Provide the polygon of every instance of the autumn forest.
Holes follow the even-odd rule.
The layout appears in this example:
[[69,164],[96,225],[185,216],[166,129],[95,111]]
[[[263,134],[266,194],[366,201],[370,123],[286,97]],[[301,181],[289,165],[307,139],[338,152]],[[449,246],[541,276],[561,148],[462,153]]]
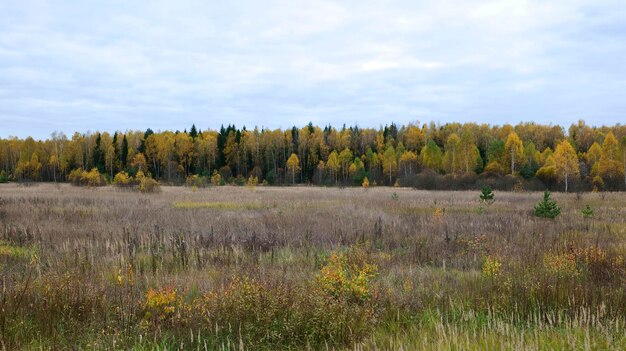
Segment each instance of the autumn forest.
[[199,130],[195,125],[184,131],[145,131],[75,133],[70,137],[56,131],[46,140],[9,138],[0,140],[0,181],[39,181],[97,185],[122,182],[137,175],[153,178],[162,184],[199,186],[228,184],[243,185],[248,183],[273,185],[300,184],[355,186],[370,185],[399,185],[427,189],[468,189],[486,182],[506,190],[522,185],[528,189],[579,190],[626,190],[626,125],[594,127],[579,121],[566,129],[560,126],[529,123],[498,126],[470,123],[388,125],[378,128],[315,126],[311,124],[289,129],[240,129],[232,125],[215,130]]

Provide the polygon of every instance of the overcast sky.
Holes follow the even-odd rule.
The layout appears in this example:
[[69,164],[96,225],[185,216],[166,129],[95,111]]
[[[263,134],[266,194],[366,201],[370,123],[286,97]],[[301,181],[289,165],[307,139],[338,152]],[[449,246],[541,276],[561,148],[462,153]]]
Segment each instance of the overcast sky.
[[18,1],[0,1],[0,137],[11,136],[45,138],[53,131],[73,132],[125,130],[129,129],[182,130],[194,123],[202,130],[228,124],[276,128],[314,124],[377,126],[388,123],[473,121],[497,124],[527,121],[568,125],[582,118],[592,125],[626,123],[626,5],[623,0],[387,1],[205,1],[96,1]]

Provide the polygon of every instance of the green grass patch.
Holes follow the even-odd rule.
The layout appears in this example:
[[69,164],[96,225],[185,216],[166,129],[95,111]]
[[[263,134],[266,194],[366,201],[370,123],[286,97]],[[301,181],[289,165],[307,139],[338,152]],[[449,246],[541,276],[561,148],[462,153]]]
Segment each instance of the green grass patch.
[[14,245],[4,241],[0,241],[0,258],[23,259],[30,259],[34,255],[35,255],[37,251],[35,247],[26,247]]

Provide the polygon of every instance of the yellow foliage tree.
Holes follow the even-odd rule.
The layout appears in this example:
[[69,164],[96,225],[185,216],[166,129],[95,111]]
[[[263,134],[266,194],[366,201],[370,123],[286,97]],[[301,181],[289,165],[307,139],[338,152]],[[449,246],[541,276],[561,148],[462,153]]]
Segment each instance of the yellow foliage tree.
[[623,173],[622,166],[619,159],[620,158],[619,145],[617,140],[612,132],[609,132],[606,136],[602,145],[602,153],[598,163],[598,174],[606,182],[610,183],[606,185],[615,184],[624,175]]
[[549,155],[544,164],[536,173],[536,177],[542,180],[547,183],[548,182],[552,182],[556,180],[556,169],[554,155]]
[[330,171],[331,175],[331,177],[336,183],[337,173],[338,171],[340,166],[339,164],[338,155],[336,151],[333,151],[329,156],[326,163],[326,169]]
[[420,152],[421,157],[421,161],[422,165],[435,171],[439,172],[442,168],[442,160],[443,158],[441,150],[437,144],[431,139],[422,149],[421,154]]
[[511,132],[508,136],[505,143],[505,163],[508,168],[509,173],[511,174],[515,173],[517,167],[523,165],[524,161],[524,149],[522,141],[519,137],[515,132]]
[[460,139],[456,133],[451,133],[447,139],[443,161],[445,171],[448,173],[459,173],[461,169],[461,164],[459,154],[460,143]]
[[458,151],[459,163],[461,167],[461,172],[468,173],[474,172],[475,169],[480,156],[479,151],[476,145],[474,136],[469,129],[466,129],[462,132],[459,144]]
[[602,149],[600,145],[596,142],[594,142],[585,154],[584,157],[587,164],[592,174],[596,174],[597,172],[597,167],[595,167],[597,163],[600,159],[602,154]]
[[145,157],[142,153],[138,153],[134,155],[134,156],[131,163],[131,166],[138,169],[138,171],[139,171],[143,172],[146,168],[147,163]]
[[393,184],[392,183],[392,178],[393,174],[397,171],[397,160],[395,151],[393,145],[389,144],[386,149],[383,155],[383,172],[389,176],[389,185]]
[[580,170],[576,153],[573,147],[567,140],[564,140],[557,145],[554,156],[555,166],[555,171],[557,178],[565,183],[565,191],[567,193],[569,181],[578,178],[580,175]]
[[287,162],[287,167],[290,172],[291,172],[292,176],[292,183],[295,184],[295,173],[299,171],[300,169],[300,161],[298,157],[295,153],[292,153]]
[[413,171],[416,167],[418,157],[417,156],[414,152],[410,151],[405,151],[400,157],[400,167],[404,170],[405,176],[413,175]]

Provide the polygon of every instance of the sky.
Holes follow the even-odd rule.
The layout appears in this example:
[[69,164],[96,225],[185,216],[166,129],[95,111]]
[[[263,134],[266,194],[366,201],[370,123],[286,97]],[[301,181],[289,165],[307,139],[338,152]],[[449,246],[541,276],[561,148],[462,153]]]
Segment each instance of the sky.
[[568,126],[581,118],[591,125],[626,123],[626,5],[623,0],[569,0],[367,1],[298,1],[158,1],[44,1],[0,1],[0,136],[47,138],[53,131],[72,132],[131,130],[182,130],[194,124],[201,129],[216,129],[222,125],[275,128],[301,127],[310,122],[319,125],[375,127],[391,123],[434,122],[474,122],[494,124],[530,122]]

